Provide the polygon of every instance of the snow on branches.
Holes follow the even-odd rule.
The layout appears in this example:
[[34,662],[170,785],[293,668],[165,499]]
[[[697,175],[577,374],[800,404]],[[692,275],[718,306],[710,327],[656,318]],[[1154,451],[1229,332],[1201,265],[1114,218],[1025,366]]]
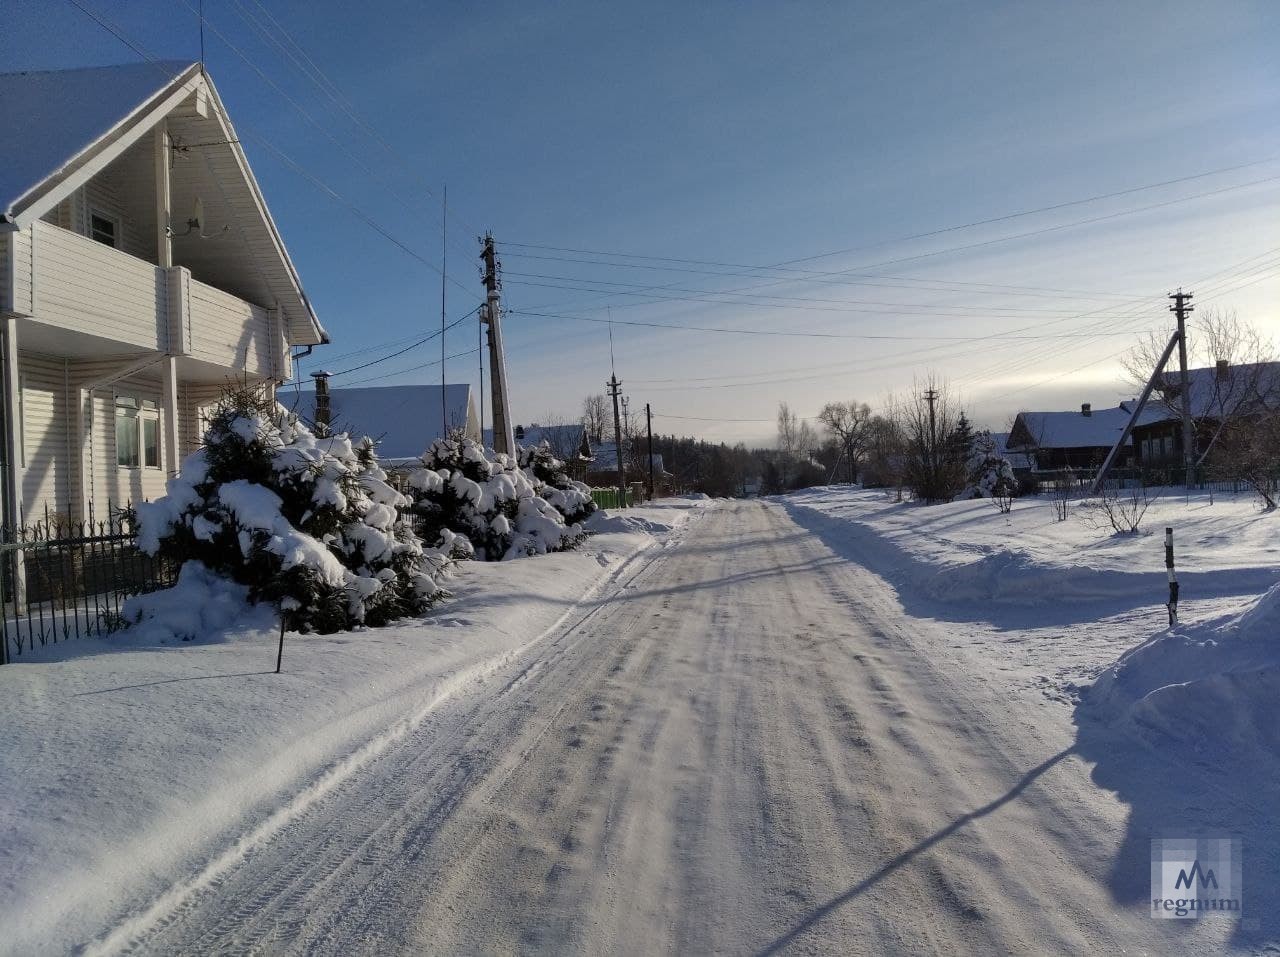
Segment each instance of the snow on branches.
[[243,388],[228,391],[211,418],[202,448],[188,457],[160,500],[136,506],[139,548],[181,564],[193,560],[220,577],[248,586],[248,601],[277,603],[291,629],[332,632],[362,624],[379,625],[427,610],[443,593],[435,579],[449,559],[438,550],[428,549],[401,519],[398,510],[410,502],[389,485],[368,438],[354,444],[346,434],[318,437],[260,392]]
[[492,561],[569,549],[587,536],[579,522],[595,509],[586,487],[563,478],[563,465],[547,450],[531,449],[521,454],[531,470],[521,468],[519,461],[501,453],[490,456],[480,444],[465,438],[437,439],[422,457],[423,467],[410,471],[408,479],[425,538],[454,557],[471,557]]
[[1008,512],[1014,498],[1018,492],[1018,482],[1011,463],[999,453],[989,432],[982,432],[974,436],[971,443],[972,452],[967,463],[968,483],[959,497],[963,499],[974,498],[987,498],[995,500],[1002,512]]

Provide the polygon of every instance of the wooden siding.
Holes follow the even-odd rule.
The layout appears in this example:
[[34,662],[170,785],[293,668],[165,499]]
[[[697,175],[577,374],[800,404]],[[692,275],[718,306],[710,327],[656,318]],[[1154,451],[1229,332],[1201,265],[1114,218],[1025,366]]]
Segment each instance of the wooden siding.
[[29,521],[42,519],[46,505],[50,513],[71,514],[73,500],[70,462],[71,434],[68,427],[67,363],[60,359],[19,353],[19,374],[23,423],[20,462],[22,469],[21,493],[24,518]]
[[9,256],[10,233],[0,232],[0,313],[11,311],[12,307],[11,302]]
[[202,417],[214,407],[221,395],[221,386],[191,386],[180,388],[179,408],[180,444],[181,456],[184,457],[199,448],[203,442],[203,430]]
[[12,259],[14,264],[13,287],[13,300],[9,307],[12,312],[22,315],[30,315],[32,310],[32,235],[30,230],[24,229],[9,234],[9,241],[13,243],[14,248]]
[[164,349],[166,342],[167,291],[164,271],[136,257],[43,222],[34,224],[35,266],[33,287],[34,313],[42,322],[147,349]]
[[[131,147],[121,156],[83,186],[86,209],[98,208],[118,217],[122,226],[117,248],[153,264],[157,263],[155,170],[154,139],[149,133]],[[85,228],[78,230],[88,236],[87,221]]]
[[191,334],[191,353],[193,357],[256,376],[271,377],[275,374],[280,361],[275,356],[279,339],[268,311],[201,282],[190,281]]

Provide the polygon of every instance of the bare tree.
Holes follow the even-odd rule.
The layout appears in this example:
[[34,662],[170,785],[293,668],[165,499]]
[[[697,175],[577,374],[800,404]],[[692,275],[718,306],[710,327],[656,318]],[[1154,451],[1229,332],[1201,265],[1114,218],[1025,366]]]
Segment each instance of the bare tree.
[[1224,432],[1221,441],[1223,452],[1222,465],[1214,470],[1219,476],[1244,483],[1258,495],[1264,510],[1269,511],[1276,509],[1280,493],[1280,413],[1269,413],[1248,421],[1239,420]]
[[865,456],[870,439],[871,409],[866,403],[846,402],[827,403],[819,414],[819,420],[839,446],[842,458],[848,463],[850,482],[857,481],[858,466]]
[[564,462],[570,462],[577,455],[581,442],[579,430],[563,416],[548,412],[542,419],[542,437],[547,442],[556,458]]
[[607,400],[603,394],[595,394],[585,397],[583,401],[581,422],[588,435],[591,442],[599,444],[604,440],[605,433],[610,427],[611,417]]
[[868,437],[864,473],[864,484],[874,484],[901,489],[903,478],[903,443],[901,434],[892,418],[875,414],[869,421],[867,431]]
[[[1214,367],[1212,375],[1200,375],[1193,381],[1191,409],[1194,433],[1198,437],[1195,467],[1202,466],[1222,439],[1238,422],[1280,410],[1280,373],[1276,369],[1277,353],[1273,343],[1255,327],[1240,319],[1234,310],[1209,310],[1188,327],[1188,362],[1194,368]],[[1168,342],[1151,332],[1122,361],[1131,385],[1144,388]],[[1176,369],[1166,367],[1154,393],[1154,401],[1171,419],[1182,416],[1180,377]]]
[[945,382],[931,373],[923,382],[917,381],[913,392],[905,398],[891,400],[891,415],[902,440],[902,465],[904,482],[920,500],[931,503],[951,500],[964,485],[966,463],[955,454],[953,438],[960,416]]

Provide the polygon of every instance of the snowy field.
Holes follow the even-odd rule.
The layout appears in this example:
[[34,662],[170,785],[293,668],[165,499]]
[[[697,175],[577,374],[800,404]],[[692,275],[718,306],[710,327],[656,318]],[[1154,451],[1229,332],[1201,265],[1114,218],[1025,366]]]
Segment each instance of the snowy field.
[[[164,891],[176,878],[216,863],[209,854],[230,844],[237,855],[404,735],[445,699],[461,695],[554,629],[591,590],[607,586],[640,551],[679,540],[681,530],[705,502],[677,500],[592,520],[597,532],[581,550],[504,563],[463,562],[447,585],[454,597],[436,607],[427,619],[392,627],[325,636],[286,636],[283,673],[274,675],[277,635],[267,614],[195,643],[155,645],[144,638],[70,641],[25,655],[0,670],[0,724],[5,730],[0,770],[0,953],[64,953],[94,936],[106,922]],[[261,822],[245,836],[246,821]]]
[[1241,610],[1280,579],[1280,514],[1260,511],[1255,495],[1167,492],[1153,499],[1137,534],[1118,534],[1086,524],[1077,500],[1065,522],[1056,520],[1052,502],[1046,496],[1015,500],[1010,514],[1002,514],[986,499],[925,506],[896,502],[885,491],[825,486],[779,498],[795,517],[836,551],[872,569],[894,585],[910,614],[953,622],[957,646],[965,646],[976,669],[1008,677],[1013,692],[1033,687],[1066,699],[1078,683],[1092,680],[1122,653],[1165,627],[1168,590],[1164,560],[1164,528],[1173,527],[1180,592],[1180,621],[1190,625]]

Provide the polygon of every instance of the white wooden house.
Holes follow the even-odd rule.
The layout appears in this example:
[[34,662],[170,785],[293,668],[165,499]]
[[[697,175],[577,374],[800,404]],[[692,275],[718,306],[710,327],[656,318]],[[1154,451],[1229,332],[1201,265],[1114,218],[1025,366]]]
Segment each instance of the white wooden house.
[[185,455],[199,444],[202,417],[229,379],[279,383],[291,376],[291,348],[327,342],[210,77],[196,64],[169,62],[61,71],[0,74],[0,311],[3,394],[3,516],[8,523],[42,517],[44,511],[81,518],[93,502],[100,516],[110,504],[157,497]]

